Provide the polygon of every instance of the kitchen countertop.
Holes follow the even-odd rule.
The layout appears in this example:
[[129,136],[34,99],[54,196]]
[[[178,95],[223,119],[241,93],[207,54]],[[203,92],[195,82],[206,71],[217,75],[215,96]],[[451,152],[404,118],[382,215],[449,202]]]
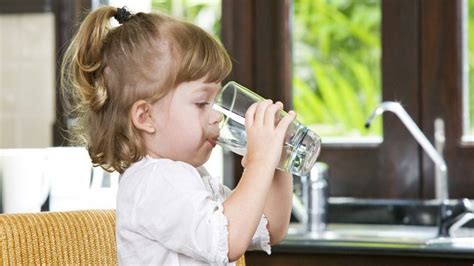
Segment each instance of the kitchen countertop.
[[[362,225],[330,224],[327,231],[322,235],[315,235],[311,236],[297,233],[296,227],[291,225],[287,238],[278,245],[272,247],[272,253],[294,253],[317,254],[327,253],[336,254],[372,255],[409,256],[439,258],[451,258],[474,259],[474,229],[468,228],[461,228],[458,234],[464,237],[455,238],[456,243],[452,243],[451,238],[436,238],[436,227],[418,226],[398,226],[372,225]],[[365,234],[364,230],[369,231],[374,232],[380,232],[376,237]],[[434,244],[427,245],[427,241]],[[349,234],[351,230],[356,233]]]
[[[328,225],[323,233],[315,234],[304,233],[303,226],[292,218],[286,239],[272,248],[272,253],[277,254],[291,253],[296,254],[341,254],[364,255],[382,255],[414,257],[441,258],[474,259],[474,220],[467,223],[463,227],[452,232],[453,238],[438,238],[439,202],[431,200],[363,199],[349,198],[328,198],[327,217]],[[461,211],[460,207],[461,200],[452,200],[447,203],[454,213]]]
[[404,245],[394,244],[385,244],[381,245],[377,243],[355,242],[341,242],[309,240],[295,240],[287,239],[272,248],[272,253],[298,253],[315,254],[322,253],[345,254],[372,255],[408,256],[434,257],[451,258],[457,258],[474,259],[474,248],[460,248],[449,245],[432,246],[408,244]]

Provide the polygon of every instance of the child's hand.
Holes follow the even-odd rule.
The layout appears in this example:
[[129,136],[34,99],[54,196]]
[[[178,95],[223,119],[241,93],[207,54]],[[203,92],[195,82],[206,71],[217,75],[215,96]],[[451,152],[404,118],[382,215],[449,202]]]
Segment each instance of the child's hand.
[[272,168],[276,168],[280,160],[285,134],[290,123],[295,119],[296,115],[294,111],[290,111],[287,116],[283,117],[275,126],[276,121],[279,117],[279,111],[283,109],[283,105],[280,101],[273,104],[271,100],[265,100],[253,104],[247,111],[245,117],[245,125],[247,136],[247,152],[242,160],[242,164],[244,168],[248,165],[253,163],[262,165],[266,165]]

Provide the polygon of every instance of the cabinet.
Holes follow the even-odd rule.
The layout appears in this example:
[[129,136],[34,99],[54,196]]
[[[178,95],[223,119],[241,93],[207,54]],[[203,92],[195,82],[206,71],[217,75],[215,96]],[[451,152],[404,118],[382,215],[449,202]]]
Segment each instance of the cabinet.
[[418,266],[423,265],[435,266],[440,265],[452,266],[459,265],[468,266],[474,264],[474,258],[444,257],[437,257],[437,254],[422,254],[416,255],[390,254],[389,250],[386,254],[369,254],[361,253],[361,254],[342,252],[325,253],[321,252],[310,253],[274,252],[270,256],[262,252],[253,251],[245,253],[246,261],[246,265],[251,266],[328,266],[338,266],[342,265],[359,266],[377,265],[390,266],[397,266],[402,265],[407,266],[414,265]]

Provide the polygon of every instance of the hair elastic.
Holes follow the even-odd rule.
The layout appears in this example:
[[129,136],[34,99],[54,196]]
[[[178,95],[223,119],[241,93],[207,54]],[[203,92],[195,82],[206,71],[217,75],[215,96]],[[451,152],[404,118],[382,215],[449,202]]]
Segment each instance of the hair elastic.
[[129,20],[132,15],[126,8],[127,7],[122,7],[124,8],[117,8],[117,12],[114,17],[119,23],[119,24],[123,24],[125,22]]

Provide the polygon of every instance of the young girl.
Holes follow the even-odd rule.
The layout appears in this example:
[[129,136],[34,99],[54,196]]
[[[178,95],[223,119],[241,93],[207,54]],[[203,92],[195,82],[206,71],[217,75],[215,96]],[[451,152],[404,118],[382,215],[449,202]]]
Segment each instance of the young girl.
[[[231,71],[231,62],[224,48],[208,34],[196,26],[161,14],[131,13],[122,8],[102,7],[90,13],[85,19],[66,53],[63,66],[63,84],[77,119],[76,129],[86,144],[93,163],[111,171],[115,170],[121,173],[117,204],[117,250],[120,264],[189,265],[231,265],[249,249],[260,249],[270,254],[270,246],[282,240],[286,235],[291,209],[292,181],[290,174],[275,170],[280,158],[285,130],[295,117],[293,110],[275,125],[275,117],[283,105],[267,100],[252,105],[246,113],[247,153],[242,162],[245,169],[238,185],[232,192],[208,174],[202,166],[208,159],[218,136],[221,117],[211,106],[223,80]],[[114,17],[121,25],[109,29],[108,20]]]

